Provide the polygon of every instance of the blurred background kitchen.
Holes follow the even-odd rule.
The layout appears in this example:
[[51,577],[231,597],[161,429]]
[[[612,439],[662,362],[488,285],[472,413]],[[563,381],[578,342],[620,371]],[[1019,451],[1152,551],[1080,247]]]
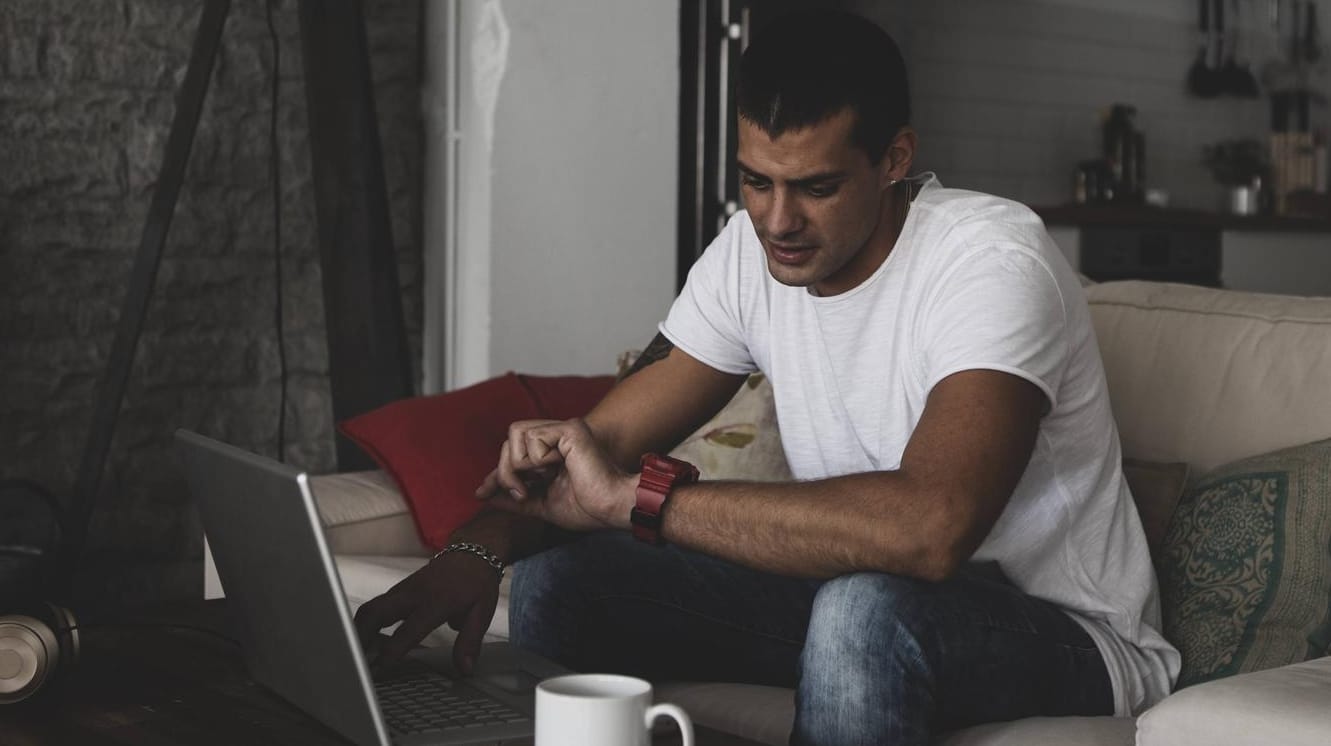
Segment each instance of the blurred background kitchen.
[[1327,9],[1325,0],[1051,0],[1045,3],[954,0],[936,3],[866,2],[851,3],[899,35],[912,71],[918,127],[923,134],[920,166],[938,171],[946,184],[999,193],[1036,206],[1072,263],[1097,280],[1139,277],[1299,294],[1331,294],[1331,201],[1327,186],[1328,52],[1323,32]]

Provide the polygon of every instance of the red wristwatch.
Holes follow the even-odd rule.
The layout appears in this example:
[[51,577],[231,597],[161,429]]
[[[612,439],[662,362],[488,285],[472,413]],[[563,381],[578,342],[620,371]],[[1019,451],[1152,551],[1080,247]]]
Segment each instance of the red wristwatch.
[[640,478],[636,491],[636,503],[630,514],[633,535],[637,540],[658,546],[665,543],[660,532],[663,508],[675,486],[696,482],[699,478],[699,470],[690,463],[674,458],[648,453],[642,457]]

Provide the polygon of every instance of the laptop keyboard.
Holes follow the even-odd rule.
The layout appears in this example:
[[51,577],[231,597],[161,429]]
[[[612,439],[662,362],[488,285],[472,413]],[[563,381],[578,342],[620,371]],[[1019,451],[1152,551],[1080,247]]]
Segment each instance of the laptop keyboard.
[[407,677],[375,682],[381,710],[390,729],[401,734],[432,733],[491,725],[527,721],[528,716],[478,691],[458,686],[449,678],[433,673],[414,673]]

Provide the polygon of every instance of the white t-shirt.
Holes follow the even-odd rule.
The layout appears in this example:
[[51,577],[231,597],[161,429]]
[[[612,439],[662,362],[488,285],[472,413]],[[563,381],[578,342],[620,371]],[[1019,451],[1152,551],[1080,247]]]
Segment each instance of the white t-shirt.
[[677,347],[717,370],[737,374],[761,370],[771,379],[782,441],[793,474],[800,481],[897,468],[932,387],[946,376],[966,369],[995,369],[1027,379],[1045,392],[1052,408],[1042,420],[1031,460],[1004,511],[972,559],[995,562],[1020,590],[1059,605],[1087,630],[1102,653],[1113,683],[1117,715],[1137,714],[1167,695],[1180,667],[1179,653],[1162,637],[1158,591],[1143,530],[1121,470],[1121,451],[1089,310],[1079,282],[1036,215],[1021,204],[985,194],[944,188],[928,173],[892,252],[872,276],[850,291],[826,298],[776,282],[767,271],[765,255],[746,212],[737,213],[698,261],[660,330]]

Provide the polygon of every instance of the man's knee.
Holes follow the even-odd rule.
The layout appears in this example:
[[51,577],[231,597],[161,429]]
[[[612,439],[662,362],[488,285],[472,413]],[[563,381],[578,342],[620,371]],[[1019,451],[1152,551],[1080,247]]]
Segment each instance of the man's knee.
[[824,657],[849,655],[862,660],[867,654],[887,652],[915,654],[918,642],[915,638],[921,622],[920,617],[927,614],[929,584],[924,581],[882,573],[857,573],[832,579],[821,586],[814,602],[806,648],[806,666],[811,663],[818,666],[829,663]]
[[874,690],[895,685],[895,680],[924,667],[926,654],[920,632],[928,626],[921,617],[924,611],[923,596],[927,594],[922,581],[879,573],[858,573],[833,579],[821,587],[815,600],[802,661],[802,681],[811,697],[818,698],[821,694],[846,702],[879,700]]
[[836,578],[822,585],[815,600],[807,640],[802,656],[796,723],[792,743],[805,744],[879,742],[890,734],[890,742],[916,743],[924,732],[932,690],[925,633],[929,624],[929,583],[881,573],[860,573]]

